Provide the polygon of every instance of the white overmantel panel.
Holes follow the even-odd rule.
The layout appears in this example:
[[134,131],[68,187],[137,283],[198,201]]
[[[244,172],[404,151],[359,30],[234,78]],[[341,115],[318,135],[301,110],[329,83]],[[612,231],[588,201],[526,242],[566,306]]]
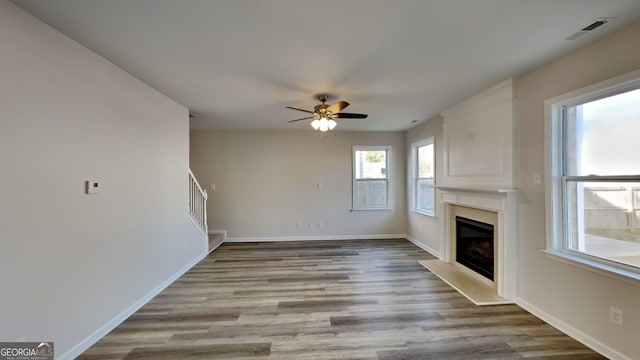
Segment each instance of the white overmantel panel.
[[442,113],[443,121],[444,144],[443,149],[443,173],[442,185],[448,186],[471,187],[499,187],[510,188],[515,185],[514,149],[515,143],[515,134],[513,114],[514,90],[514,81],[510,78],[450,108]]
[[519,190],[511,188],[482,188],[454,187],[438,186],[440,201],[444,209],[440,241],[440,260],[450,263],[455,261],[454,257],[451,252],[451,245],[452,241],[450,231],[451,220],[450,215],[450,206],[454,205],[496,212],[498,216],[497,233],[498,242],[497,247],[497,273],[496,286],[498,295],[510,300],[515,300],[516,296],[517,266],[517,250],[518,246],[517,233],[517,198]]

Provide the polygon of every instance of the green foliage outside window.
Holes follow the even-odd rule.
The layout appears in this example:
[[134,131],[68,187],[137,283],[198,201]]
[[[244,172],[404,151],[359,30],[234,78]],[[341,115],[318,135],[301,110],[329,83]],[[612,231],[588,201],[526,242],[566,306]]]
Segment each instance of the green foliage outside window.
[[385,161],[385,151],[367,151],[366,154],[366,161],[370,163],[377,163]]

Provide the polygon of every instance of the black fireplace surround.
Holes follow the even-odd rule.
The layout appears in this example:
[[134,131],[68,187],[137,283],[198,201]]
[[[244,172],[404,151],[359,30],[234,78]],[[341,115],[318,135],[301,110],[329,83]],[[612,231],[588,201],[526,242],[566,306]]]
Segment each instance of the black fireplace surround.
[[467,267],[492,281],[494,280],[494,229],[493,225],[462,217],[456,215],[455,219],[456,227],[456,261],[461,264]]

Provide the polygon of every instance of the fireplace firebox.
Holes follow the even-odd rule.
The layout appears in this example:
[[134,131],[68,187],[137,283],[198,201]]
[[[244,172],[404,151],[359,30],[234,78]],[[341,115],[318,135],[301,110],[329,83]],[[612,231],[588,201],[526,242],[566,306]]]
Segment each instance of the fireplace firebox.
[[490,280],[494,281],[494,229],[493,225],[462,217],[456,215],[455,219],[456,237],[456,261]]

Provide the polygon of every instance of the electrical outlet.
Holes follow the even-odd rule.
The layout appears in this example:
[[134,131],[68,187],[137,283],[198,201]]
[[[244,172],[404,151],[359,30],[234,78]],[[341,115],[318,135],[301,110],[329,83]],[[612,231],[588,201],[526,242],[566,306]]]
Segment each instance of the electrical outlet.
[[302,228],[302,224],[301,222],[297,222],[296,224],[296,228],[300,229]]
[[323,228],[325,225],[321,220],[319,223],[318,221],[318,226],[316,227],[320,228]]
[[309,222],[308,224],[308,228],[311,229],[315,228],[314,227],[314,223],[313,222]]
[[609,318],[611,322],[621,326],[623,325],[623,310],[619,309],[612,306],[610,308],[610,314]]

